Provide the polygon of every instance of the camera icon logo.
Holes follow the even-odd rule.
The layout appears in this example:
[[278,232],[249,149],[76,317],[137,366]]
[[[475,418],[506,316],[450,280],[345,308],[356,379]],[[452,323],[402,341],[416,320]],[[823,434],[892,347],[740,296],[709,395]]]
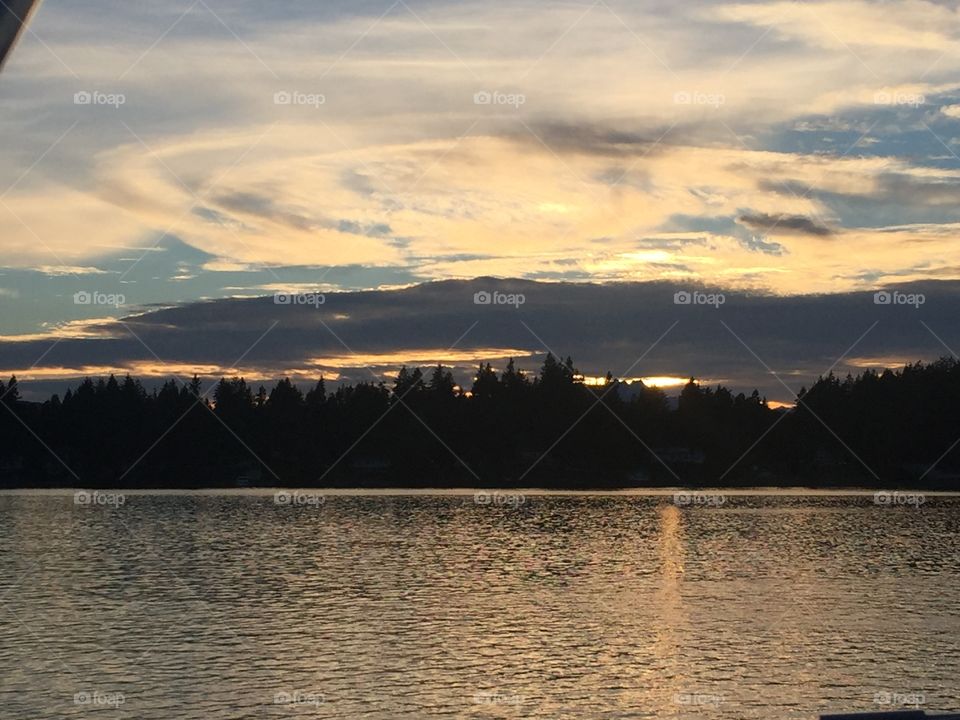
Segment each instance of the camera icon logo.
[[292,102],[292,93],[285,91],[279,91],[274,94],[274,104],[279,105],[290,105]]
[[474,304],[479,305],[490,305],[492,302],[492,294],[487,291],[479,291],[474,294]]
[[283,506],[290,505],[292,501],[292,496],[289,492],[279,491],[274,494],[274,504]]
[[674,294],[674,303],[678,305],[687,305],[691,304],[692,300],[692,296],[690,292],[686,291],[679,291]]
[[73,297],[74,304],[79,305],[88,305],[92,304],[92,294],[86,291],[80,291],[75,293]]
[[887,305],[891,304],[892,300],[892,294],[887,291],[879,291],[874,294],[874,304],[879,305]]
[[492,94],[487,91],[480,91],[474,94],[474,104],[479,105],[490,105],[492,101]]
[[491,493],[484,491],[479,491],[474,494],[474,500],[475,504],[482,505],[487,505],[491,504],[492,498]]
[[88,105],[92,104],[93,98],[92,93],[85,91],[81,91],[74,94],[74,105]]

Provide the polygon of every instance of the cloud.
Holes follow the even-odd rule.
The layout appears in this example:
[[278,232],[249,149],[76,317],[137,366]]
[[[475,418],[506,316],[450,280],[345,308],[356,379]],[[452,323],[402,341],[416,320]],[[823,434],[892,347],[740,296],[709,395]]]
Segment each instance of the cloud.
[[658,149],[663,131],[658,132],[653,128],[644,132],[626,127],[619,128],[601,123],[581,123],[577,124],[552,121],[537,123],[531,126],[528,132],[518,130],[517,139],[535,147],[539,144],[544,144],[555,151],[608,157],[625,158],[635,155],[645,156]]
[[775,256],[779,256],[786,253],[786,249],[782,244],[766,240],[764,237],[751,236],[746,238],[742,238],[740,241],[743,246],[752,251],[764,253]]
[[834,230],[807,217],[799,215],[790,215],[782,213],[769,214],[764,212],[755,214],[743,214],[738,217],[738,221],[752,229],[770,232],[776,230],[786,233],[796,233],[823,237],[832,235]]
[[953,52],[958,35],[956,31],[958,15],[956,10],[942,4],[920,0],[907,0],[896,5],[879,5],[863,0],[828,0],[799,4],[785,1],[722,5],[715,10],[715,16],[729,21],[751,23],[765,28],[772,27],[783,36],[804,41],[818,47],[834,48],[849,45],[860,49],[872,47],[922,51],[928,53]]
[[[57,57],[39,43],[23,43],[4,77],[5,134],[18,140],[0,147],[0,188],[13,187],[0,206],[5,230],[4,264],[13,269],[44,267],[101,274],[103,291],[124,291],[137,305],[248,293],[267,285],[308,285],[323,272],[331,289],[370,288],[482,275],[609,282],[680,279],[782,293],[848,292],[865,276],[958,277],[947,232],[903,228],[960,223],[954,196],[960,173],[930,156],[943,148],[925,126],[949,143],[959,61],[954,9],[917,0],[884,8],[862,1],[594,5],[558,6],[546,14],[537,3],[423,1],[414,14],[401,4],[388,9],[369,3],[292,1],[268,10],[249,0],[233,3],[217,17],[197,5],[151,49],[159,27],[170,28],[186,6],[139,8],[114,0],[94,8],[75,3],[49,4],[32,27]],[[27,332],[25,317],[56,323],[76,319],[65,280],[54,293],[18,284],[23,314],[8,318],[4,332]],[[123,92],[128,102],[118,108],[74,105],[75,91]],[[523,105],[475,104],[477,92],[523,93]],[[157,244],[181,243],[165,264],[136,260]],[[324,102],[275,102],[278,92],[324,97]],[[125,268],[112,249],[136,248]],[[920,106],[899,101],[925,95]],[[845,243],[823,243],[833,233]]]
[[[681,282],[586,284],[479,278],[471,281],[436,282],[390,291],[328,294],[321,305],[274,304],[274,297],[223,299],[153,310],[117,320],[102,319],[76,324],[31,337],[0,339],[0,374],[15,373],[33,381],[32,390],[64,390],[66,379],[90,372],[130,372],[156,378],[202,374],[210,378],[235,372],[260,380],[290,374],[306,382],[320,375],[352,382],[390,377],[401,364],[445,363],[454,367],[459,380],[467,383],[477,363],[488,360],[501,368],[509,357],[516,357],[523,368],[535,372],[546,350],[573,357],[586,374],[599,377],[606,373],[652,376],[722,378],[737,390],[760,389],[766,396],[786,402],[793,398],[780,380],[795,392],[836,363],[837,373],[882,363],[882,358],[933,359],[944,349],[919,320],[914,307],[873,304],[874,284],[862,292],[798,297],[728,291]],[[960,282],[909,283],[902,279],[890,288],[926,294],[922,320],[950,346],[960,345],[954,320],[960,305]],[[676,292],[725,292],[725,303],[719,308],[674,303]],[[523,294],[525,301],[520,307],[476,304],[473,297],[480,291]],[[855,361],[841,358],[846,351]]]
[[55,277],[67,275],[97,275],[106,274],[106,271],[96,267],[90,266],[47,265],[43,265],[32,269],[49,277]]
[[960,189],[960,177],[954,172],[939,173],[935,172],[920,174],[892,173],[882,173],[877,179],[874,197],[906,204],[931,205],[955,205]]

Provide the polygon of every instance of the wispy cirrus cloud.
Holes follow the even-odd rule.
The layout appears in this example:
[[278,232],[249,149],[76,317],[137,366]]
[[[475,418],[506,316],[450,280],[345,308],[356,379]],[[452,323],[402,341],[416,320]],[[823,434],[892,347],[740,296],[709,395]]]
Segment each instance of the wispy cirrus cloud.
[[[959,133],[955,10],[919,0],[893,7],[857,0],[797,4],[704,2],[683,6],[613,1],[586,8],[525,3],[288,3],[267,9],[252,3],[141,7],[105,0],[97,8],[49,2],[33,28],[51,50],[27,38],[5,77],[2,128],[22,141],[0,148],[0,187],[11,187],[0,207],[5,229],[4,262],[18,283],[31,268],[60,268],[67,281],[38,292],[23,281],[16,288],[29,305],[18,325],[76,319],[63,298],[88,285],[125,294],[133,305],[223,297],[283,283],[344,289],[395,286],[422,280],[492,275],[599,281],[687,279],[786,293],[842,292],[862,287],[866,277],[954,277],[950,233],[960,214],[953,201],[960,173],[953,149]],[[124,96],[122,104],[75,104],[76,92]]]

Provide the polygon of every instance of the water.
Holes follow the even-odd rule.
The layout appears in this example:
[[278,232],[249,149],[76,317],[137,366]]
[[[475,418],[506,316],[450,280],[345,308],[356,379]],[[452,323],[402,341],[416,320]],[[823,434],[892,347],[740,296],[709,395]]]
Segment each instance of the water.
[[869,497],[727,496],[722,504],[676,507],[669,496],[532,496],[476,505],[472,496],[304,496],[279,506],[271,493],[249,494],[133,495],[76,505],[72,496],[0,496],[0,718],[23,719],[90,717],[156,719],[481,717],[610,718],[814,718],[819,712],[887,709],[919,703],[929,710],[960,709],[960,498],[927,495],[923,504],[879,506]]

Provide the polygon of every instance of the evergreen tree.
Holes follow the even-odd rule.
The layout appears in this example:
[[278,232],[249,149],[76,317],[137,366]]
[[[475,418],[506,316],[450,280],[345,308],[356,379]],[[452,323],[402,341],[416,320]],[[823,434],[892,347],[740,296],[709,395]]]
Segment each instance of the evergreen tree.
[[428,384],[428,389],[435,395],[441,397],[453,397],[454,393],[455,383],[452,373],[441,365],[438,364],[432,373],[431,378]]
[[403,399],[410,394],[414,394],[424,389],[423,376],[422,372],[419,367],[410,372],[404,365],[399,372],[394,384],[393,394],[399,399]]
[[314,411],[320,410],[325,404],[327,399],[327,393],[324,378],[321,376],[314,387],[307,392],[305,399],[307,406]]

